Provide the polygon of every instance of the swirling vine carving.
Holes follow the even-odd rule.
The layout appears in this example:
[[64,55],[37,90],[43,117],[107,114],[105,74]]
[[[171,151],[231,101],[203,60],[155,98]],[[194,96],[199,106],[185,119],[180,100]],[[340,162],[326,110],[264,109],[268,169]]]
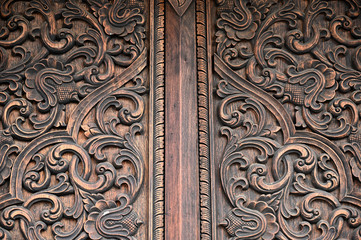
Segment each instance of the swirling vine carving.
[[361,157],[359,121],[360,109],[359,77],[360,73],[360,4],[353,1],[329,1],[317,0],[308,2],[298,1],[258,1],[236,0],[234,1],[221,1],[216,35],[217,49],[214,62],[217,75],[218,118],[221,125],[220,131],[227,140],[221,157],[219,172],[224,193],[229,201],[231,209],[222,216],[224,220],[221,224],[231,239],[360,239],[361,219],[361,201],[359,189],[361,176]]
[[73,0],[65,1],[39,0],[28,1],[6,0],[1,3],[0,25],[0,190],[0,239],[22,238],[31,239],[85,239],[134,239],[145,220],[144,212],[133,207],[144,186],[146,165],[142,138],[148,81],[144,72],[146,63],[144,2],[122,0],[82,1]]

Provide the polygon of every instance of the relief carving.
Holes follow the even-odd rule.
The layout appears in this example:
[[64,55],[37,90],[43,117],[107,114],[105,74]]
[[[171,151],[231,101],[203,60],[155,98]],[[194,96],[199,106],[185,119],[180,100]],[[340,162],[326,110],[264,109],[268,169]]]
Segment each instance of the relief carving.
[[185,13],[192,2],[192,0],[168,0],[169,2],[172,6],[179,16],[181,16]]
[[146,166],[144,152],[145,144],[138,139],[143,135],[148,83],[145,72],[148,52],[145,47],[145,29],[144,2],[121,0],[55,1],[45,0],[23,1],[5,0],[1,4],[0,57],[0,215],[0,238],[53,239],[133,239],[146,219],[134,206],[144,185]]
[[359,129],[360,103],[359,85],[361,36],[360,31],[360,4],[355,1],[326,1],[318,0],[307,2],[294,0],[285,2],[273,0],[259,1],[236,0],[219,2],[216,38],[217,46],[214,63],[217,75],[218,118],[222,126],[219,130],[227,140],[220,164],[219,172],[224,193],[232,208],[221,217],[225,220],[220,224],[231,239],[359,239],[361,226],[360,161]]
[[152,121],[153,125],[153,132],[157,134],[153,137],[153,143],[154,147],[153,152],[153,174],[154,178],[153,187],[153,222],[152,237],[157,240],[164,239],[165,217],[165,201],[164,203],[165,195],[165,181],[164,177],[165,169],[165,151],[164,147],[165,141],[165,79],[165,20],[165,0],[156,0],[154,8],[154,42],[155,42],[153,50],[154,56],[152,59],[155,67],[152,73],[154,78],[153,95],[153,112],[154,112]]
[[211,199],[212,195],[211,188],[211,170],[210,147],[210,141],[211,137],[209,115],[210,104],[208,90],[209,83],[208,72],[208,60],[207,51],[208,47],[207,40],[207,2],[204,0],[196,0],[196,29],[197,37],[196,35],[197,43],[197,66],[198,110],[198,121],[199,159],[199,181],[200,203],[200,237],[204,240],[212,239],[212,222],[211,218],[212,214]]

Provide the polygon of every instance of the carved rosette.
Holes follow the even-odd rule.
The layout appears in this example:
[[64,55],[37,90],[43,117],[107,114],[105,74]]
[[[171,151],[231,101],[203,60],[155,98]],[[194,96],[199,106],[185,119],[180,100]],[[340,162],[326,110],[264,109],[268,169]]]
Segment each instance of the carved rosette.
[[148,81],[145,74],[146,64],[144,3],[140,1],[117,0],[87,1],[49,1],[45,0],[23,1],[6,0],[1,3],[0,14],[0,120],[0,239],[22,238],[29,239],[44,239],[48,237],[60,240],[71,239],[135,239],[146,217],[142,209],[134,209],[134,204],[143,190],[146,165],[142,138]]
[[230,210],[222,215],[224,220],[221,224],[230,239],[359,239],[361,226],[361,203],[360,199],[361,159],[359,124],[360,109],[359,90],[361,36],[359,27],[361,23],[359,2],[353,1],[316,1],[306,2],[294,0],[285,2],[273,0],[265,1],[232,0],[219,2],[217,26],[217,50],[214,61],[215,65],[218,103],[217,114],[221,126],[220,131],[227,140],[220,162],[221,185],[230,204]]

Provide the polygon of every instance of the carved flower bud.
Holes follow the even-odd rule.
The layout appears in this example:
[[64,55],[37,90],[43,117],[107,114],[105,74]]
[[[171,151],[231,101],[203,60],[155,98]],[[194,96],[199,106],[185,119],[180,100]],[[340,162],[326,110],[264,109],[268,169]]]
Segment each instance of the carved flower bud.
[[243,202],[237,204],[237,207],[228,212],[227,217],[221,224],[225,229],[230,236],[236,239],[273,239],[279,230],[279,226],[276,221],[274,210],[270,207],[269,207],[267,203],[261,201],[256,203],[252,201],[247,207],[243,206]]
[[135,235],[138,229],[143,222],[139,220],[137,214],[130,205],[120,206],[118,207],[114,201],[100,200],[90,209],[90,213],[86,222],[84,226],[85,231],[88,233],[91,239],[99,239],[103,240],[110,239],[120,239],[128,237]]

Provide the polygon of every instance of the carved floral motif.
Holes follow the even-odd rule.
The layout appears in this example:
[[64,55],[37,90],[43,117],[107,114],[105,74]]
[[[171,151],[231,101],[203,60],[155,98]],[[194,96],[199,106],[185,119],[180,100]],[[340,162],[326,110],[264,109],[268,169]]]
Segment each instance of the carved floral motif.
[[25,80],[24,90],[26,94],[27,99],[32,100],[39,102],[39,109],[45,111],[52,107],[55,107],[58,103],[62,104],[67,103],[71,101],[78,100],[77,88],[74,80],[72,76],[73,72],[72,66],[68,65],[65,69],[62,63],[51,58],[43,60],[39,63],[36,63],[33,67],[29,68],[25,71],[25,75],[26,81]]
[[[223,217],[226,221],[221,224],[231,239],[337,239],[341,238],[360,239],[361,217],[361,203],[358,190],[361,178],[361,155],[359,125],[360,103],[360,86],[359,82],[360,68],[360,4],[354,1],[343,2],[318,0],[309,2],[297,1],[258,1],[236,0],[232,1],[221,1],[217,28],[217,52],[215,56],[215,69],[219,77],[217,91],[220,101],[217,114],[222,125],[220,131],[227,139],[220,165],[220,174],[222,186],[232,209]],[[263,208],[255,208],[258,203]],[[227,10],[228,5],[234,6]]]
[[278,224],[276,222],[275,211],[264,202],[251,202],[246,209],[243,205],[244,198],[240,197],[237,201],[237,208],[232,209],[228,214],[227,218],[225,223],[221,224],[225,227],[229,235],[233,237],[232,239],[246,238],[249,239],[274,239],[276,233],[278,232],[279,228]]
[[132,237],[128,237],[134,235],[137,231],[139,227],[142,223],[138,218],[137,213],[133,211],[132,206],[118,206],[114,201],[98,200],[95,205],[90,208],[90,213],[88,219],[85,223],[84,228],[89,235],[90,239],[100,239],[104,240],[109,239],[113,239],[115,235],[117,239],[135,239]]
[[0,239],[22,236],[26,239],[45,239],[45,236],[60,240],[71,239],[135,239],[144,218],[143,212],[134,209],[133,205],[142,189],[144,180],[145,162],[138,135],[143,135],[143,117],[145,110],[145,95],[148,82],[143,73],[146,66],[145,31],[144,3],[125,0],[111,1],[51,1],[45,0],[23,1],[6,0],[1,3],[0,20],[3,24],[0,33],[0,147]]

